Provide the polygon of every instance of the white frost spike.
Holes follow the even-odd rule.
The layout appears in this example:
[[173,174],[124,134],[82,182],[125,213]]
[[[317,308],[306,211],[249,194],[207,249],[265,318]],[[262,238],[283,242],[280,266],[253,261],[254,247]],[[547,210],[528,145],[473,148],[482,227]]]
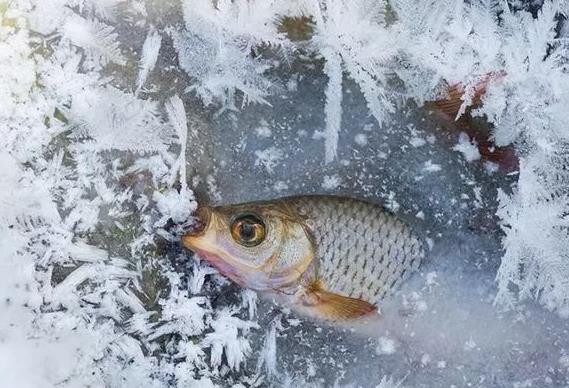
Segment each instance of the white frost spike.
[[268,376],[272,376],[277,374],[277,342],[276,344],[277,330],[283,329],[282,328],[280,320],[280,315],[272,323],[266,335],[262,351],[261,352],[262,354],[257,366],[257,370],[259,371],[263,365]]
[[198,344],[194,344],[191,340],[184,342],[179,345],[179,353],[174,356],[177,358],[184,358],[186,362],[192,365],[200,368],[204,368],[205,364],[203,360],[205,354]]
[[90,6],[93,12],[97,14],[101,18],[108,21],[115,21],[116,19],[117,9],[120,3],[126,0],[89,0],[85,2],[85,6],[89,7]]
[[[567,259],[569,255],[569,222],[567,218],[569,203],[566,191],[568,179],[567,173],[559,173],[559,167],[546,170],[538,168],[547,159],[549,166],[556,166],[546,155],[536,152],[531,156],[520,159],[520,174],[517,189],[510,196],[500,190],[498,197],[500,204],[497,214],[502,220],[502,227],[506,234],[503,240],[505,253],[497,274],[498,290],[496,301],[500,304],[512,307],[516,299],[528,299],[535,298],[551,310],[557,310],[560,315],[569,318],[569,264]],[[517,286],[517,296],[513,293],[511,285]],[[551,183],[562,185],[560,190],[554,187]]]
[[197,207],[193,193],[191,190],[186,188],[179,191],[175,189],[171,189],[161,192],[156,190],[153,195],[153,199],[156,203],[156,207],[163,216],[153,224],[157,227],[163,227],[170,218],[177,223],[182,223],[188,220]]
[[[167,102],[165,107],[170,121],[176,131],[181,149],[180,150],[180,154],[176,162],[173,167],[179,169],[180,182],[183,192],[187,187],[186,164],[186,160],[185,160],[188,132],[188,123],[185,109],[182,101],[178,95],[175,95]],[[175,174],[173,174],[174,178]]]
[[81,124],[79,128],[96,141],[99,149],[106,150],[110,149],[146,152],[161,151],[165,150],[164,138],[166,129],[157,116],[157,106],[154,101],[138,99],[132,94],[125,93],[117,88],[108,86],[104,88],[86,89],[75,94],[72,99],[72,106],[69,114],[73,120]]
[[[215,320],[211,322],[211,326],[215,331],[207,334],[202,344],[205,347],[211,347],[211,365],[217,367],[221,365],[224,353],[229,368],[239,371],[241,363],[245,361],[251,350],[249,340],[244,336],[252,328],[259,326],[255,323],[244,321],[234,316],[235,312],[229,309],[225,309],[218,312]],[[239,335],[241,330],[244,335]]]
[[464,158],[467,162],[471,162],[480,159],[480,153],[476,145],[469,137],[466,133],[462,132],[459,134],[458,143],[452,149],[455,151],[461,152],[463,154]]
[[255,161],[255,166],[263,166],[268,173],[272,174],[274,171],[274,169],[278,164],[284,157],[284,153],[279,149],[273,146],[261,151],[255,151],[256,160]]
[[167,334],[176,333],[186,338],[201,334],[206,328],[205,318],[207,313],[207,300],[203,297],[194,297],[188,298],[186,293],[177,288],[172,291],[169,298],[162,302],[162,320],[164,324],[159,327],[155,332],[150,334],[149,339],[153,340]]
[[96,264],[84,264],[76,269],[70,274],[60,283],[53,289],[52,301],[59,303],[65,307],[75,306],[79,304],[75,294],[79,286],[87,282],[99,282],[107,280],[126,280],[135,278],[136,274],[129,270],[114,265]]
[[204,104],[220,104],[220,110],[237,110],[235,98],[237,91],[242,92],[241,106],[249,103],[270,104],[266,99],[272,86],[270,79],[263,74],[271,65],[261,57],[252,58],[251,49],[264,43],[281,47],[285,40],[277,30],[275,20],[278,13],[276,8],[281,8],[272,1],[202,1],[188,0],[183,2],[184,19],[186,27],[186,32],[171,31],[173,43],[178,55],[179,66],[193,79],[186,91],[195,93],[202,98]]
[[139,67],[139,72],[137,82],[137,88],[135,94],[137,95],[145,82],[149,74],[153,69],[157,61],[160,48],[161,48],[162,37],[160,35],[156,30],[152,29],[148,34],[142,48],[142,54]]
[[320,1],[313,11],[316,27],[315,35],[311,41],[317,50],[325,58],[324,72],[328,78],[328,85],[325,93],[326,99],[326,127],[325,131],[326,147],[325,162],[330,163],[336,155],[338,136],[341,125],[342,81],[344,73],[356,82],[365,98],[367,106],[379,125],[383,124],[388,114],[395,111],[391,96],[387,94],[388,74],[392,72],[390,64],[397,54],[397,46],[393,43],[396,38],[385,22],[385,2],[373,0],[356,0],[349,2],[341,0]]
[[82,262],[89,262],[93,263],[97,262],[101,262],[108,258],[108,252],[102,249],[85,243],[81,241],[78,241],[74,243],[69,245],[68,250],[70,256],[74,258],[75,261]]
[[126,62],[119,48],[118,35],[114,32],[114,28],[96,20],[87,20],[77,15],[73,15],[68,18],[62,28],[63,36],[73,44],[84,49],[88,57],[96,63],[101,65],[105,65],[109,62],[113,62],[123,66]]
[[248,308],[248,313],[249,319],[253,319],[254,318],[256,313],[257,307],[258,296],[256,292],[248,289],[244,289],[241,294],[242,301],[242,305],[244,308]]
[[192,271],[192,275],[189,280],[188,285],[189,290],[191,294],[197,294],[201,291],[203,286],[205,282],[205,278],[207,275],[216,274],[217,272],[215,269],[208,265],[202,263],[198,263],[194,262]]
[[326,127],[324,132],[325,138],[325,162],[330,164],[336,156],[339,137],[339,132],[341,127],[342,107],[342,65],[340,56],[336,53],[330,51],[329,55],[325,55],[326,59],[324,70],[329,79],[325,93],[326,97],[325,113],[326,119]]
[[391,377],[385,376],[383,376],[380,382],[375,388],[402,388],[402,380],[397,382]]

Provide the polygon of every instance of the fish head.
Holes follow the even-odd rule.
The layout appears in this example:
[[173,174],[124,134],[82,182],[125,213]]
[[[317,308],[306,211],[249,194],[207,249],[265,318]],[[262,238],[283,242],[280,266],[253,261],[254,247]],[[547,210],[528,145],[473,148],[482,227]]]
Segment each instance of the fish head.
[[315,255],[315,245],[303,218],[284,203],[258,203],[250,204],[210,207],[202,206],[197,209],[198,228],[184,235],[182,241],[185,247],[195,252],[215,267],[218,271],[243,287],[260,291],[281,289],[295,284],[307,270]]

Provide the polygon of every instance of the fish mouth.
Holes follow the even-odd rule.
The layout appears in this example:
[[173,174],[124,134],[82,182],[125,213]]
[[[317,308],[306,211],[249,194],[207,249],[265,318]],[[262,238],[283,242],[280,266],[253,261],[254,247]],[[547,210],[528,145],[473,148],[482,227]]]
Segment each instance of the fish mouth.
[[204,259],[211,265],[216,268],[219,272],[241,286],[247,288],[254,288],[254,284],[251,285],[250,276],[255,273],[254,269],[248,266],[231,259],[224,259],[221,254],[211,247],[200,235],[187,234],[182,237],[182,242],[185,247],[191,250]]
[[288,277],[281,274],[273,274],[277,276],[274,278],[264,272],[261,268],[252,266],[233,257],[221,250],[212,242],[202,236],[190,234],[186,234],[182,238],[183,245],[194,252],[214,267],[223,275],[227,277],[242,287],[257,290],[265,290],[272,289],[279,286],[282,279]]
[[203,235],[208,227],[211,217],[211,209],[207,206],[198,206],[198,207],[195,213],[195,219],[191,229],[184,235],[182,239],[184,241],[186,237],[197,237]]
[[244,269],[230,263],[220,257],[216,254],[207,251],[197,250],[196,252],[199,256],[204,258],[208,263],[214,267],[223,275],[229,278],[236,283],[242,287],[246,288],[251,286],[247,280],[247,279],[243,277]]
[[197,248],[198,244],[196,240],[196,238],[200,236],[196,234],[193,233],[195,232],[189,232],[182,236],[182,242],[185,247],[193,251],[197,251]]

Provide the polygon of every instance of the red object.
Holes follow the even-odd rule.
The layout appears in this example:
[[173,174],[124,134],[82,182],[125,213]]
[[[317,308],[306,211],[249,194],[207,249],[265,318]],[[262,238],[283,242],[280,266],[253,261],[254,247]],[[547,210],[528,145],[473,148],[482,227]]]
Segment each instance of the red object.
[[515,171],[519,169],[519,161],[512,146],[502,147],[497,147],[492,140],[489,128],[483,130],[472,125],[472,116],[469,114],[471,109],[480,106],[482,102],[482,98],[485,93],[488,86],[491,82],[498,82],[506,76],[506,71],[490,72],[482,77],[474,87],[474,94],[472,97],[472,104],[460,118],[456,119],[464,100],[462,99],[466,92],[465,84],[459,83],[449,86],[446,98],[434,101],[428,104],[441,114],[446,121],[455,125],[459,129],[467,134],[471,139],[477,143],[482,160],[496,163],[502,171],[507,172]]

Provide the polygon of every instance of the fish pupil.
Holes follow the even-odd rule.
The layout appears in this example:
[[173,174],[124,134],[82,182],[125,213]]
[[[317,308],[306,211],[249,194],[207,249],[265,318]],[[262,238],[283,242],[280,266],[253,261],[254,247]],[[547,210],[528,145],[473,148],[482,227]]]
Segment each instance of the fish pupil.
[[240,235],[243,240],[248,241],[252,240],[255,237],[256,233],[256,229],[254,224],[247,223],[243,223],[241,226]]

